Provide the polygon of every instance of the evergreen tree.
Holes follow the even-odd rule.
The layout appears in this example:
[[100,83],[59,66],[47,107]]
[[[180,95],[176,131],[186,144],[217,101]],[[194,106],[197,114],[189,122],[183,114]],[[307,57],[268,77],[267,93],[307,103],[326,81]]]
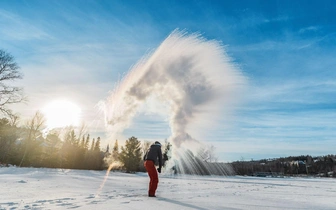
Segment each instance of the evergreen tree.
[[61,145],[61,141],[59,137],[59,134],[55,132],[51,132],[46,136],[45,143],[46,141],[44,153],[43,164],[44,167],[48,167],[55,168],[60,166],[60,157],[59,153]]
[[118,161],[119,159],[119,151],[118,140],[116,140],[114,146],[112,150],[112,160],[114,161]]
[[141,143],[137,138],[133,137],[132,137],[127,140],[126,139],[125,147],[121,147],[121,152],[119,156],[120,161],[123,163],[124,167],[126,170],[126,172],[134,172],[139,170],[139,164],[141,160]]
[[15,149],[15,143],[18,138],[19,138],[18,131],[18,130],[15,124],[11,125],[11,124],[8,119],[4,118],[3,118],[1,119],[0,120],[0,162],[7,162],[11,155],[12,156]]
[[78,148],[79,152],[78,157],[78,161],[77,159],[78,163],[77,164],[80,169],[85,169],[86,167],[85,157],[87,152],[86,141],[85,137],[83,134],[81,142]]
[[95,152],[96,151],[100,151],[100,137],[98,137],[94,147]]
[[109,143],[106,148],[106,149],[105,153],[109,153]]
[[87,151],[89,148],[90,135],[88,133],[86,140],[85,141],[84,147]]
[[68,137],[68,141],[69,141],[71,145],[77,146],[78,145],[78,141],[79,141],[76,136],[74,129],[72,129],[68,135],[70,135]]
[[100,137],[98,137],[96,141],[94,137],[92,140],[92,141],[90,149],[85,155],[85,157],[86,169],[101,170],[103,166],[103,160],[104,156],[101,152],[100,147]]
[[[61,162],[62,167],[66,168],[70,168],[81,169],[86,168],[85,166],[85,162],[84,160],[87,149],[83,148],[82,147],[78,138],[74,130],[75,129],[69,128],[70,130],[66,133],[63,145],[61,149]],[[82,141],[83,142],[84,138]]]
[[91,146],[91,149],[89,150],[93,151],[95,147],[95,138],[93,138]]
[[83,135],[80,145],[80,147],[84,149],[85,147],[85,136]]

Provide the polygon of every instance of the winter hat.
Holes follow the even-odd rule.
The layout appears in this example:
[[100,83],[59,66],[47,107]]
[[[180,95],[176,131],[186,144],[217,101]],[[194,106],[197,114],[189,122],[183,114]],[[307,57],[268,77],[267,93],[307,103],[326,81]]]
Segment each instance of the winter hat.
[[155,143],[153,144],[161,146],[161,143],[159,141],[155,141]]

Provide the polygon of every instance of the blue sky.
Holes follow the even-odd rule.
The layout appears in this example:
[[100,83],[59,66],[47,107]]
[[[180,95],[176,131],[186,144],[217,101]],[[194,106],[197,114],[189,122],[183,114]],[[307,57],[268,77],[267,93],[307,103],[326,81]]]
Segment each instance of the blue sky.
[[[248,87],[242,96],[243,100],[229,117],[223,116],[219,126],[209,130],[205,143],[215,145],[219,160],[225,161],[269,158],[293,155],[321,155],[335,153],[336,143],[336,28],[336,6],[333,1],[156,1],[71,1],[63,0],[35,1],[1,0],[0,5],[0,48],[6,50],[14,56],[24,75],[24,79],[16,83],[24,88],[29,101],[25,104],[16,105],[12,108],[21,114],[22,118],[28,118],[50,101],[59,98],[65,98],[81,106],[84,120],[89,124],[91,133],[96,133],[107,138],[96,105],[100,100],[104,100],[122,77],[139,59],[158,46],[176,28],[199,33],[206,39],[216,39],[224,45],[227,53],[248,79]],[[134,120],[133,125],[123,133],[128,137],[132,134],[140,139],[166,139],[170,134],[168,123],[159,116],[140,113]]]

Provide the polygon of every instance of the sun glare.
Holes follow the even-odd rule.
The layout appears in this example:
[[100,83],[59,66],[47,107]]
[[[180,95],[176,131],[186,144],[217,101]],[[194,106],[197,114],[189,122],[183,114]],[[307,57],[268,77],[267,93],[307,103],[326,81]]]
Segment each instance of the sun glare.
[[80,121],[80,117],[81,111],[80,107],[74,104],[69,101],[59,100],[60,101],[55,101],[48,104],[42,111],[46,118],[47,125],[49,129],[55,128],[59,128],[69,126],[78,126]]

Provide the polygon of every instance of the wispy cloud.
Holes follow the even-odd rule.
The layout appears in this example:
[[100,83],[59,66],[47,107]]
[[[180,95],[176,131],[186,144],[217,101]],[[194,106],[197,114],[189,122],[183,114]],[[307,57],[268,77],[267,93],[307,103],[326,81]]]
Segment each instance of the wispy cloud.
[[21,41],[26,40],[47,39],[52,37],[52,36],[42,29],[29,21],[13,13],[0,9],[0,28],[2,28],[1,32],[0,30],[0,35],[4,38],[2,39]]
[[304,33],[314,31],[316,31],[320,28],[316,26],[308,26],[310,27],[301,28],[299,31],[299,33]]

